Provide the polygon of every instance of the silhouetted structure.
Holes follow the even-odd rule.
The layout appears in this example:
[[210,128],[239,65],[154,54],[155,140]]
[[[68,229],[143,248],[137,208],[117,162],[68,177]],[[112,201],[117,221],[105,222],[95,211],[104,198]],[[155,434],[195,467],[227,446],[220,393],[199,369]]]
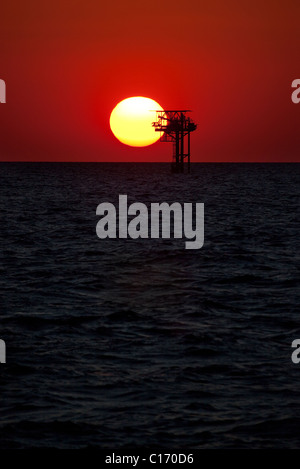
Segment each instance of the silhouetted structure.
[[[188,168],[188,172],[190,172],[190,133],[196,130],[197,126],[190,118],[186,116],[186,113],[191,111],[185,110],[166,110],[162,111],[156,111],[157,115],[157,120],[152,124],[157,132],[164,132],[160,139],[163,142],[173,142],[173,151],[172,172],[184,172],[184,161],[187,157]],[[187,146],[187,150],[185,150],[184,141],[186,135],[188,139]]]

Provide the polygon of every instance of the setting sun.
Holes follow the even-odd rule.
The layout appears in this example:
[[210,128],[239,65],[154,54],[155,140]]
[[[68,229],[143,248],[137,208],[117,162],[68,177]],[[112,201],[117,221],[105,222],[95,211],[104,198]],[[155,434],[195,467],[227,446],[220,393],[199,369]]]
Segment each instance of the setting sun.
[[124,144],[131,146],[141,147],[150,145],[156,142],[160,137],[160,133],[156,132],[152,124],[156,119],[156,111],[163,111],[163,108],[155,101],[149,98],[138,96],[136,97],[131,97],[119,102],[112,112],[110,118],[110,126],[113,133],[118,140]]

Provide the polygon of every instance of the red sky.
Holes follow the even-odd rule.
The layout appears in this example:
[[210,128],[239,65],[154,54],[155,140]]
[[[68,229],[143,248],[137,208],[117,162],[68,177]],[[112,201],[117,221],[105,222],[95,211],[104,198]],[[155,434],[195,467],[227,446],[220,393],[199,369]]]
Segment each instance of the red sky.
[[5,80],[7,88],[7,104],[0,104],[0,160],[8,161],[170,161],[172,153],[171,144],[159,143],[143,148],[132,148],[119,143],[112,134],[109,127],[110,112],[119,101],[129,96],[142,95],[156,100],[166,109],[191,109],[198,128],[192,135],[191,155],[192,161],[300,161],[300,106],[291,102],[292,80],[300,77],[299,53],[300,49],[300,3],[294,0],[277,1],[221,0],[158,1],[124,0],[106,2],[98,0],[11,1],[1,4],[0,30],[1,46],[0,78]]

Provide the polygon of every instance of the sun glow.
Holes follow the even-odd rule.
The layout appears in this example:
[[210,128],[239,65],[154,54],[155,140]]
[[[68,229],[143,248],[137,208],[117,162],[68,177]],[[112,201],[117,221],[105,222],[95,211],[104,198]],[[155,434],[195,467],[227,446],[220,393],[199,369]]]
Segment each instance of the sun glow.
[[112,112],[110,118],[110,128],[117,139],[124,144],[137,147],[147,146],[156,142],[160,137],[160,133],[156,132],[152,124],[156,119],[156,111],[163,111],[163,108],[155,101],[149,98],[138,96],[136,97],[131,97],[119,102]]

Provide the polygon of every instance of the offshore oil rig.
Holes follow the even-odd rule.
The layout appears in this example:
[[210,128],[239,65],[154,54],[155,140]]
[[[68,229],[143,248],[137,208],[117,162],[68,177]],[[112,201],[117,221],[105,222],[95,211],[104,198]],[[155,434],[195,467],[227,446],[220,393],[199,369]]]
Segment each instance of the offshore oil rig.
[[[160,140],[162,142],[173,142],[173,149],[172,172],[180,173],[184,173],[184,160],[187,159],[187,168],[190,173],[190,133],[196,130],[197,125],[185,114],[192,111],[186,110],[166,110],[162,111],[156,111],[156,121],[151,124],[155,127],[155,131],[162,133]],[[187,148],[185,148],[184,141],[187,135]]]

